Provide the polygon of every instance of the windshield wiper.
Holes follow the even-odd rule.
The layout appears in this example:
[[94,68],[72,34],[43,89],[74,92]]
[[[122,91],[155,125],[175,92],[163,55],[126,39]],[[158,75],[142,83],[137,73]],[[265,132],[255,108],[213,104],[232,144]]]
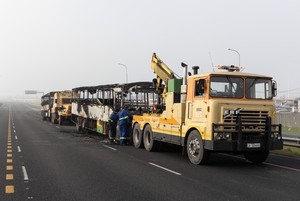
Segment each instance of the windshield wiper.
[[[235,93],[236,89],[233,84],[230,77],[228,76],[226,76],[226,78],[228,81],[230,85],[234,90]],[[232,89],[231,92],[233,92]]]

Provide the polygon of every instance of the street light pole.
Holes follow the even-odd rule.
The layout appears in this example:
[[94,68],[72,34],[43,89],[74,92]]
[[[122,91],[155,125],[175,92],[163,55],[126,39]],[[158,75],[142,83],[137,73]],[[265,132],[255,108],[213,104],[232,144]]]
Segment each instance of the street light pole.
[[121,63],[118,63],[118,65],[120,65],[124,67],[126,71],[126,83],[128,83],[128,71],[127,66]]
[[237,53],[239,57],[239,68],[240,66],[240,53],[236,50],[228,48],[228,50],[233,51]]

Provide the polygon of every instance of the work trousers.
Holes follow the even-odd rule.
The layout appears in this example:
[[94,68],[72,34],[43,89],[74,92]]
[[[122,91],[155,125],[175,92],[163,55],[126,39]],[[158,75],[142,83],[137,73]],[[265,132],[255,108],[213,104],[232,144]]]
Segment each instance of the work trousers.
[[126,124],[121,124],[123,125],[119,125],[120,133],[120,144],[125,144],[126,138],[127,137],[128,125]]

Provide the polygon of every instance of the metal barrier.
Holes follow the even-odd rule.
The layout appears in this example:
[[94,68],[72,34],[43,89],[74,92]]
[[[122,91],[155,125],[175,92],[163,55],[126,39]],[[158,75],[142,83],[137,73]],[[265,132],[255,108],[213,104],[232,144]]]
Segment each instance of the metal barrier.
[[283,144],[286,146],[296,147],[300,148],[300,140],[299,136],[298,138],[284,137],[282,137],[283,141]]

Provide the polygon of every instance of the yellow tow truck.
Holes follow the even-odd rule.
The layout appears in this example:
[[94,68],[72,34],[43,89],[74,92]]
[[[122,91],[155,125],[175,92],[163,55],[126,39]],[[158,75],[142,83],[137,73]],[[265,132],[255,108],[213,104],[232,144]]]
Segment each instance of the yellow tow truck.
[[198,66],[193,67],[193,75],[188,72],[188,66],[182,62],[183,72],[183,78],[176,77],[174,72],[154,53],[152,57],[152,69],[157,76],[153,81],[156,87],[156,92],[159,96],[153,104],[153,112],[133,116],[133,126],[132,137],[134,146],[137,148],[145,147],[146,151],[155,151],[159,149],[161,142],[181,145],[185,153],[187,153],[189,160],[194,164],[203,164],[207,163],[210,154],[214,152],[225,152],[242,153],[246,159],[254,163],[259,163],[263,162],[267,159],[270,150],[282,149],[283,145],[281,131],[281,125],[276,123],[274,98],[277,91],[276,82],[269,76],[241,72],[242,67],[236,66],[218,66],[218,72],[202,73],[198,75]]

